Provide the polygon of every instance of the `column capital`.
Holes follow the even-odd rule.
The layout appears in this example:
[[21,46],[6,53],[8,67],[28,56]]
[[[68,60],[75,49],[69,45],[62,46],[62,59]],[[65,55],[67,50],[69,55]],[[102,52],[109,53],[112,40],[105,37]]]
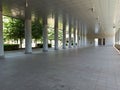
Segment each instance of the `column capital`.
[[31,19],[31,15],[30,4],[29,0],[26,0],[25,5],[25,19]]

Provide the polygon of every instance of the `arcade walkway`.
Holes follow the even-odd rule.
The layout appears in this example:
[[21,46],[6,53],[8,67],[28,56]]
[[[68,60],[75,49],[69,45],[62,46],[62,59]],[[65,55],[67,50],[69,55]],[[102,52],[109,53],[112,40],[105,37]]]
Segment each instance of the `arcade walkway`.
[[116,50],[112,47],[90,47],[92,48],[76,49],[64,50],[48,52],[47,53],[43,53],[28,55],[19,56],[15,57],[7,57],[6,60],[0,60],[0,90],[120,90],[120,56]]

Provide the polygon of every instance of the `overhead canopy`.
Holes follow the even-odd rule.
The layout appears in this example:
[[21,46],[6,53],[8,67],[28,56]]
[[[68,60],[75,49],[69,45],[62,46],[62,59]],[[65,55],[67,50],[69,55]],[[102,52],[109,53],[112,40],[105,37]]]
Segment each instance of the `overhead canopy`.
[[3,4],[3,14],[15,17],[24,18],[25,7],[27,3],[28,7],[29,6],[32,13],[32,15],[36,15],[38,16],[46,14],[53,13],[57,11],[61,14],[64,13],[71,15],[71,17],[73,17],[80,20],[80,21],[85,23],[86,24],[88,28],[88,32],[90,33],[99,34],[97,33],[106,34],[113,34],[114,30],[113,31],[113,27],[117,27],[120,19],[119,20],[120,0],[26,0],[2,0]]

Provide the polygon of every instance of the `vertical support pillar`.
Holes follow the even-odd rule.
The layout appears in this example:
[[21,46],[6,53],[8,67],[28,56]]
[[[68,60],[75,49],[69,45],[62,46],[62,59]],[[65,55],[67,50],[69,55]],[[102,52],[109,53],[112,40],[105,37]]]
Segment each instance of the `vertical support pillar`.
[[2,2],[0,0],[0,58],[4,58],[4,47],[3,34],[3,24],[2,11]]
[[66,19],[66,15],[64,13],[63,18],[63,49],[66,49],[66,22],[67,24]]
[[115,44],[118,44],[116,43],[117,41],[117,32],[115,32]]
[[85,46],[85,28],[83,23],[82,25],[83,29],[82,33],[83,31],[83,46]]
[[87,46],[87,27],[88,26],[84,25],[84,29],[85,37],[85,46]]
[[118,28],[118,44],[120,44],[120,30]]
[[53,49],[58,50],[58,13],[55,13],[55,19],[54,32],[54,36],[55,44],[55,48]]
[[48,36],[47,23],[47,15],[43,16],[43,51],[46,52],[48,51]]
[[84,40],[83,33],[83,24],[81,24],[81,46],[83,46],[83,38]]
[[116,44],[118,44],[118,30],[116,33]]
[[71,48],[71,35],[72,23],[71,17],[69,17],[69,48]]
[[103,45],[103,38],[101,38],[101,45]]
[[116,33],[116,44],[118,44],[118,30]]
[[[31,12],[28,6],[28,4],[25,9],[25,54],[29,54],[32,53],[32,41],[31,28]],[[28,2],[27,1],[27,3],[28,3]]]
[[116,33],[116,42],[118,45],[118,30]]
[[118,45],[119,43],[119,29],[118,31]]
[[82,38],[83,40],[82,33],[82,23],[80,23],[80,37],[81,35],[80,42],[80,46],[82,46]]
[[76,47],[76,20],[74,20],[74,47]]
[[79,21],[77,23],[77,45],[79,48],[80,44],[80,34],[79,36],[80,32]]

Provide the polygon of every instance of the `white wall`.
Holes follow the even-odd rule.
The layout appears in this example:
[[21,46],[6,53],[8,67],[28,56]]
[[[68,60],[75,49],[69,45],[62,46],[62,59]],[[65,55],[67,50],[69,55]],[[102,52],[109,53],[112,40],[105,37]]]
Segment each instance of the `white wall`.
[[114,45],[115,40],[114,36],[110,36],[112,37],[106,37],[105,40],[105,44],[106,46],[110,46]]
[[[110,46],[114,45],[115,40],[114,35],[105,35],[107,36],[101,35],[89,34],[88,33],[88,39],[87,37],[88,42],[88,45],[93,45],[95,44],[94,39],[97,38],[101,38],[101,39],[105,38],[105,44],[106,46]],[[92,41],[92,44],[91,43]]]

